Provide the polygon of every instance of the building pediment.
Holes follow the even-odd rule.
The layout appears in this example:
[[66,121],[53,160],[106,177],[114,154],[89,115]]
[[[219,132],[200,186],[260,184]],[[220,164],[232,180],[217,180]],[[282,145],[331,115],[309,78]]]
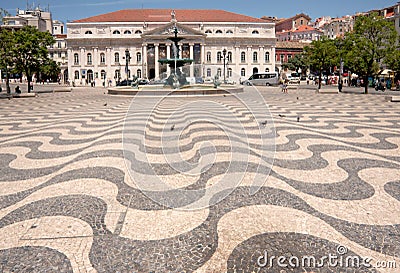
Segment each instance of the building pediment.
[[175,33],[174,34],[175,26],[178,32],[178,37],[190,37],[197,36],[201,37],[206,36],[204,33],[178,23],[171,22],[161,27],[152,30],[143,34],[142,33],[142,38],[164,37],[166,38],[168,37],[172,37]]

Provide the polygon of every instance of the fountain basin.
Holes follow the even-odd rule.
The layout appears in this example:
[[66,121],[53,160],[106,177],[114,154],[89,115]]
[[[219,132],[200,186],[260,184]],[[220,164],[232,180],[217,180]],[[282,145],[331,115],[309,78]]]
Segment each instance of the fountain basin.
[[221,85],[215,89],[213,85],[197,84],[199,85],[190,85],[184,86],[178,89],[173,89],[169,86],[159,85],[149,85],[139,86],[139,88],[135,88],[127,86],[123,86],[108,88],[108,94],[113,95],[125,95],[134,96],[138,94],[145,96],[167,96],[171,95],[184,96],[219,95],[224,95],[243,92],[243,87],[234,85]]

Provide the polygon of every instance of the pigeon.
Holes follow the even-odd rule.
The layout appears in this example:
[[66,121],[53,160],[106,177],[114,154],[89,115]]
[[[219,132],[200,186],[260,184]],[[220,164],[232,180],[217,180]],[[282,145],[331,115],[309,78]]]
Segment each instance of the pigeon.
[[297,101],[299,98],[300,97],[297,97]]
[[297,120],[298,123],[300,121],[300,117],[298,115]]
[[225,93],[223,96],[226,97]]
[[266,120],[262,122],[261,125],[265,126],[267,124],[267,120]]
[[279,117],[285,117],[285,115],[279,114]]
[[107,103],[104,103],[103,106],[107,106]]
[[174,130],[175,126],[175,124],[173,124],[170,129],[172,132]]

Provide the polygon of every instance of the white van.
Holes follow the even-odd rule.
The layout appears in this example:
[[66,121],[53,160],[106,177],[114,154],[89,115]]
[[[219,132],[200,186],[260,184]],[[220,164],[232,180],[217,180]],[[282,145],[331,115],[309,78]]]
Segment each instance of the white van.
[[257,73],[252,75],[249,79],[244,81],[242,84],[251,85],[262,85],[267,86],[278,85],[279,83],[279,77],[277,72],[267,72],[265,73]]

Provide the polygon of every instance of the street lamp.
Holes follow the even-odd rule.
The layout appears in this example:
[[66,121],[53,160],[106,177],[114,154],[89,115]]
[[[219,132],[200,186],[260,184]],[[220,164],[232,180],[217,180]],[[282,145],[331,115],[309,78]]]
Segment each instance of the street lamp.
[[223,59],[223,73],[224,83],[226,83],[226,70],[227,58],[226,53],[227,55],[227,50],[224,48],[222,52],[223,56],[222,61]]
[[130,55],[128,48],[127,50],[126,48],[125,53],[126,64],[125,67],[126,79],[128,83],[128,66],[131,58]]

